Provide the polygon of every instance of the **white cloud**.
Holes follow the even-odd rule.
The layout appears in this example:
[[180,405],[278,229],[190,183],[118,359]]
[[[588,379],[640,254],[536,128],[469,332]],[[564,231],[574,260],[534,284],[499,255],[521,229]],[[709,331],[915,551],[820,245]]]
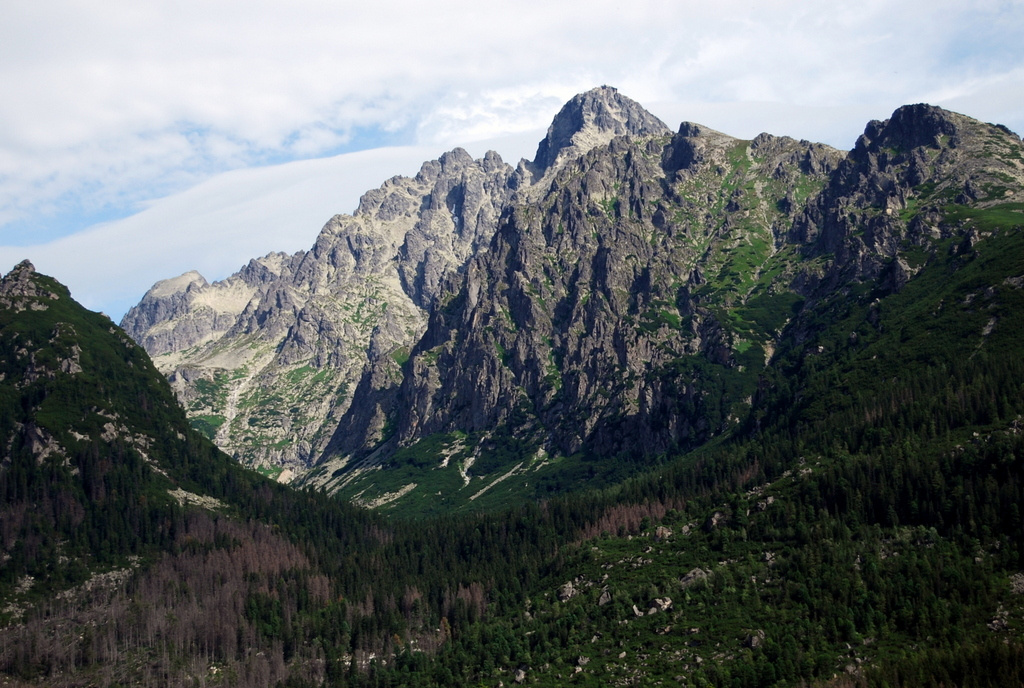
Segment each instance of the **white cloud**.
[[[932,102],[1024,131],[1024,4],[1018,0],[861,0],[858,4],[793,0],[701,0],[670,4],[659,0],[570,0],[563,2],[477,0],[356,2],[352,0],[244,0],[80,3],[75,0],[7,3],[0,33],[0,243],[36,244],[75,227],[70,215],[124,216],[150,200],[187,189],[226,171],[380,145],[381,141],[449,148],[462,142],[543,129],[567,97],[596,85],[609,84],[646,105],[673,127],[685,118],[743,137],[765,130],[849,147],[868,118],[884,118],[903,102]],[[165,231],[155,203],[142,215],[88,231],[93,240],[117,229],[147,237]],[[205,260],[201,244],[183,241],[164,264],[152,263],[148,283]],[[356,196],[394,171],[349,180]],[[48,226],[37,238],[4,234],[4,227]],[[310,236],[339,207],[310,212]],[[218,232],[216,212],[187,223]],[[46,248],[54,257],[79,245],[69,239]],[[223,244],[243,241],[226,221]],[[109,270],[141,271],[109,262]],[[284,218],[285,210],[261,211]]]

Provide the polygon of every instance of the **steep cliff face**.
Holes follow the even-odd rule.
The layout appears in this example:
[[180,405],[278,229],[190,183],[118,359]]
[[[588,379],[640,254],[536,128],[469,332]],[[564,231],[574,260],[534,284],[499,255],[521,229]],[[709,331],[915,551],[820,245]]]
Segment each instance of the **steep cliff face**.
[[749,384],[708,394],[722,376],[750,379],[752,369],[762,365],[779,326],[774,314],[735,322],[723,316],[721,305],[728,303],[741,313],[758,288],[781,280],[791,253],[780,255],[776,243],[812,191],[821,187],[843,155],[827,147],[764,135],[749,143],[687,122],[678,133],[615,137],[562,165],[505,214],[489,251],[471,261],[461,282],[436,308],[391,404],[393,438],[381,434],[385,424],[343,423],[326,454],[340,464],[385,440],[401,446],[438,433],[488,434],[501,427],[546,455],[570,455],[578,452],[655,454],[694,446],[723,431],[751,391]]
[[888,121],[871,121],[847,158],[832,177],[824,191],[793,224],[791,239],[804,245],[804,255],[826,257],[827,271],[811,276],[811,284],[824,277],[822,288],[827,292],[853,280],[882,280],[897,288],[909,278],[912,269],[899,256],[910,245],[920,246],[957,234],[961,223],[949,220],[952,205],[982,209],[1023,200],[1024,172],[1020,137],[1001,126],[982,123],[965,116],[920,103],[899,108]]
[[818,144],[765,135],[746,142],[685,122],[674,136],[656,131],[614,137],[575,154],[559,122],[553,125],[532,169],[545,171],[532,187],[512,199],[487,252],[474,258],[439,300],[398,384],[393,377],[365,378],[354,407],[374,406],[374,423],[354,414],[344,418],[311,481],[376,504],[441,484],[438,468],[460,472],[453,489],[468,500],[547,478],[554,464],[591,466],[650,461],[704,444],[747,423],[775,350],[807,338],[819,305],[853,293],[862,284],[878,299],[899,291],[945,240],[976,241],[976,214],[987,209],[1016,216],[1024,191],[1024,148],[1012,132],[931,106],[901,107],[887,122],[871,122],[849,155]]
[[[635,102],[609,87],[600,87],[574,97],[556,116],[545,137],[539,144],[535,162],[521,161],[513,181],[516,191],[507,202],[504,217],[494,226],[507,228],[499,231],[516,235],[514,214],[522,210],[550,204],[555,197],[548,190],[557,176],[577,174],[565,171],[590,151],[603,149],[617,136],[669,138],[672,133],[665,125]],[[350,456],[363,456],[392,435],[397,427],[397,417],[404,412],[409,399],[399,395],[402,373],[391,359],[370,354],[372,363],[355,392],[359,401],[343,418],[326,452],[336,461],[347,462]],[[478,279],[504,281],[487,271],[495,269],[484,257],[491,251],[500,251],[496,261],[504,260],[507,247],[505,242],[499,240],[484,251],[476,251],[468,269]],[[462,271],[450,273],[448,281],[438,293],[445,303],[436,303],[432,313],[449,313],[462,279]],[[479,297],[480,283],[474,282],[472,299]],[[486,385],[494,384],[494,380],[481,378],[476,382]],[[491,394],[490,403],[500,403],[496,394]],[[427,358],[436,363],[436,355]],[[496,283],[487,288],[499,289]]]
[[301,471],[319,454],[351,401],[351,392],[363,374],[371,350],[397,367],[425,326],[424,308],[432,301],[445,274],[458,270],[491,239],[499,215],[512,190],[513,170],[492,152],[476,162],[464,150],[457,149],[423,165],[415,178],[395,177],[363,197],[353,216],[337,215],[328,222],[309,251],[289,256],[277,253],[255,261],[225,281],[209,284],[195,272],[157,284],[125,318],[122,326],[150,352],[159,368],[166,373],[195,423],[237,459],[272,473]]

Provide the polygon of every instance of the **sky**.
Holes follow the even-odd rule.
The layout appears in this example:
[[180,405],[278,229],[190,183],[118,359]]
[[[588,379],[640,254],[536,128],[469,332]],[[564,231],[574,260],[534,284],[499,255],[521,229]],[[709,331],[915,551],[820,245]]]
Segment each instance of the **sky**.
[[494,0],[291,0],[148,1],[14,0],[5,1],[0,35],[0,273],[25,258],[69,286],[76,300],[117,320],[155,282],[196,268],[211,281],[231,274],[255,256],[308,248],[331,215],[353,212],[361,194],[397,174],[414,175],[422,162],[460,145],[478,158],[492,148],[513,165],[522,157],[532,159],[548,124],[569,97],[599,85],[613,85],[673,127],[690,120],[745,139],[765,131],[849,149],[870,119],[885,119],[901,104],[928,102],[1024,132],[1024,0],[862,0],[856,3],[800,0],[585,0],[498,2]]

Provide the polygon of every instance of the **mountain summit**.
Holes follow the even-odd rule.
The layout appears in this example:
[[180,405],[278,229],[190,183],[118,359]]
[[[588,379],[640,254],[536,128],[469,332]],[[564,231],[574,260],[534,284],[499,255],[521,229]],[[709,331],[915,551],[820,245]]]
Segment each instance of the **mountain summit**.
[[638,136],[671,135],[671,129],[636,102],[622,95],[614,87],[602,86],[575,96],[565,104],[549,126],[546,136],[539,144],[533,165],[536,178],[540,178],[549,170],[565,160],[578,157],[599,145],[606,144],[615,136]]

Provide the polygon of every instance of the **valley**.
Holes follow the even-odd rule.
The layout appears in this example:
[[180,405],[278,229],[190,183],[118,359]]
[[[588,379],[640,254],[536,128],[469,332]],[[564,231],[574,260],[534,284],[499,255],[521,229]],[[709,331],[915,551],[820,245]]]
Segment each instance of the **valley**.
[[849,152],[767,133],[744,141],[690,122],[671,129],[611,87],[573,97],[556,116],[534,159],[511,166],[492,153],[475,160],[459,148],[365,194],[354,214],[330,218],[310,250],[255,258],[229,278],[212,284],[196,272],[157,282],[119,326],[77,304],[65,287],[25,261],[0,280],[0,678],[5,685],[314,686],[1002,686],[1024,684],[1024,142],[1007,128],[927,105],[907,105],[871,123]]

